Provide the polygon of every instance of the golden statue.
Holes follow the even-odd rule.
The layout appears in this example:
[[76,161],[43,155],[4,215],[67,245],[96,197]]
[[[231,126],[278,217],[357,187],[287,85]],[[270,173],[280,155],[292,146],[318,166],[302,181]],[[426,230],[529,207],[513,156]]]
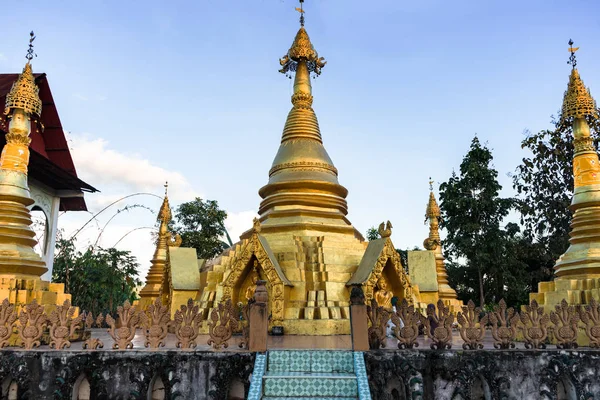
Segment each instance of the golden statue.
[[254,273],[251,279],[251,283],[247,288],[245,294],[245,298],[249,303],[252,299],[253,300],[257,285],[258,278],[259,277],[255,274]]
[[377,285],[379,289],[375,293],[375,300],[377,301],[378,305],[388,310],[392,310],[392,301],[393,293],[388,290],[388,284],[385,278],[382,276],[379,280]]

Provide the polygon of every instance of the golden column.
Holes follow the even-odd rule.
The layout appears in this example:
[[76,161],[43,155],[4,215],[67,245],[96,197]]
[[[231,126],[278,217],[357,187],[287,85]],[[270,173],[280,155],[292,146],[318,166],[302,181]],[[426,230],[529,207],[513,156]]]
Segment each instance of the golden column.
[[457,299],[457,295],[455,290],[449,286],[447,272],[445,266],[445,260],[443,255],[441,241],[439,231],[439,222],[441,218],[441,212],[434,195],[433,190],[433,181],[430,180],[430,193],[425,216],[425,222],[429,221],[429,236],[424,240],[423,244],[426,250],[434,251],[438,286],[438,291],[439,299],[450,305],[458,306],[461,304]]
[[573,130],[574,157],[573,161],[574,193],[570,208],[573,212],[570,236],[570,245],[566,252],[558,259],[554,267],[555,281],[539,283],[539,293],[531,293],[530,298],[552,308],[565,298],[570,304],[584,304],[589,302],[591,297],[600,298],[600,273],[600,173],[599,158],[591,137],[589,123],[598,118],[596,103],[582,81],[576,68],[575,52],[579,49],[573,47],[573,42],[569,41],[571,55],[569,63],[572,67],[567,90],[564,95],[562,110],[562,124],[572,124]]
[[[162,294],[163,288],[163,282],[166,265],[168,261],[168,247],[171,240],[172,236],[168,229],[168,225],[171,220],[171,212],[167,192],[168,184],[165,184],[165,195],[161,206],[158,215],[159,228],[156,243],[156,248],[151,262],[151,266],[146,277],[146,282],[144,287],[140,292],[140,305],[143,309],[154,302]],[[167,290],[170,288],[164,288]]]
[[34,231],[30,227],[32,223],[30,212],[27,207],[34,203],[30,196],[28,184],[28,177],[29,149],[32,120],[36,121],[41,116],[42,104],[38,94],[39,90],[35,83],[32,72],[31,61],[33,57],[33,49],[32,42],[35,38],[32,31],[27,58],[27,62],[23,70],[7,95],[4,114],[10,121],[5,145],[0,158],[0,276],[4,279],[34,279],[38,278],[47,271],[44,261],[34,250],[36,243]]

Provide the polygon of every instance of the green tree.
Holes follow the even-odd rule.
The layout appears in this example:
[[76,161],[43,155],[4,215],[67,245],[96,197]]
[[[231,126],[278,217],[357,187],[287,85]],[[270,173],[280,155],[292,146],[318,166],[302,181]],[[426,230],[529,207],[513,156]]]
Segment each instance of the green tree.
[[449,262],[448,272],[450,284],[455,287],[462,300],[474,299],[483,306],[487,301],[499,301],[505,294],[510,276],[515,266],[512,259],[507,259],[507,232],[500,226],[513,205],[513,200],[499,197],[500,185],[497,180],[498,173],[492,166],[493,157],[491,151],[475,137],[472,141],[468,152],[464,157],[460,167],[460,176],[453,172],[449,180],[440,185],[440,207],[442,211],[441,227],[446,229],[447,235],[444,241],[447,258]]
[[[532,252],[541,256],[538,268],[534,273],[534,289],[537,285],[536,280],[546,280],[552,278],[552,268],[556,260],[568,249],[571,214],[569,207],[573,194],[573,159],[574,149],[572,139],[572,125],[570,119],[562,122],[560,117],[552,121],[554,129],[541,131],[536,134],[528,134],[521,144],[521,148],[529,152],[528,156],[523,158],[513,177],[513,186],[517,193],[517,202],[521,217],[521,222],[525,229],[524,234],[529,237],[533,246]],[[599,138],[600,126],[598,121],[589,120],[591,131],[597,149]]]
[[377,229],[374,227],[372,227],[367,230],[366,235],[367,241],[372,241],[376,240],[380,238],[380,236]]
[[65,292],[72,294],[72,303],[83,310],[90,311],[96,315],[101,312],[114,314],[118,306],[123,304],[127,299],[131,302],[137,298],[135,289],[142,283],[138,278],[138,264],[135,257],[131,255],[129,251],[121,251],[114,248],[105,249],[97,247],[90,247],[83,253],[77,250],[75,246],[75,239],[65,239],[59,236],[57,240],[57,250],[54,262],[52,281],[65,284]]
[[[198,258],[203,259],[209,259],[221,253],[232,244],[224,226],[224,222],[227,216],[226,212],[218,207],[217,201],[211,200],[203,200],[197,197],[195,200],[180,204],[176,210],[173,231],[182,237],[182,247],[191,247],[196,249]],[[230,243],[225,243],[220,239],[225,235]]]

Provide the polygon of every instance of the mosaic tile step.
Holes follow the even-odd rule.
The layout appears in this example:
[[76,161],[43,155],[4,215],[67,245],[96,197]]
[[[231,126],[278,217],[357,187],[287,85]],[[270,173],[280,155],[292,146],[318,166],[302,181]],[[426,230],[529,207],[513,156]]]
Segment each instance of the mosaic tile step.
[[312,377],[327,378],[339,378],[356,379],[356,375],[353,373],[342,373],[320,372],[311,372],[289,371],[267,371],[264,375],[264,377],[291,377],[308,378]]
[[278,397],[266,396],[261,398],[263,399],[261,400],[358,400],[358,398],[356,397]]
[[253,371],[251,381],[249,392],[247,400],[261,400],[263,387],[262,385],[263,381],[263,376],[265,372],[266,366],[266,354],[257,353],[256,357]]
[[268,371],[287,371],[310,372],[333,372],[350,373],[354,372],[354,364],[353,353],[350,351],[334,351],[312,350],[288,350],[284,351],[268,351]]
[[319,376],[312,375],[298,376],[279,376],[275,375],[271,376],[266,375],[263,377],[264,383],[264,390],[263,394],[266,396],[293,397],[354,397],[358,396],[358,386],[356,376],[349,374],[346,374],[337,376],[333,375]]

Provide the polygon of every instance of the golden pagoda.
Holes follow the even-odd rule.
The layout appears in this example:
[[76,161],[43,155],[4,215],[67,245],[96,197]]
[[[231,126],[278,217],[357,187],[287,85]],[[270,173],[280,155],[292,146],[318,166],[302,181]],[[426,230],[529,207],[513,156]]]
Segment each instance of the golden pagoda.
[[437,286],[437,292],[433,292],[431,296],[423,290],[421,290],[421,301],[435,304],[439,299],[443,300],[445,304],[459,310],[462,303],[457,298],[456,290],[449,286],[447,273],[445,265],[445,260],[442,250],[442,244],[439,231],[439,224],[441,217],[441,212],[434,195],[433,188],[433,181],[430,181],[430,191],[429,200],[426,209],[425,217],[429,224],[429,236],[424,240],[423,245],[426,250],[433,251],[435,259]]
[[598,118],[596,103],[582,81],[576,68],[575,51],[579,48],[573,48],[573,42],[569,41],[570,63],[572,67],[567,90],[564,95],[562,110],[562,123],[572,124],[573,130],[574,157],[573,161],[574,193],[570,208],[573,213],[570,236],[570,245],[566,252],[558,259],[554,267],[555,281],[539,282],[538,293],[530,293],[530,300],[534,299],[540,304],[552,308],[565,299],[571,304],[587,304],[593,298],[600,299],[600,170],[598,154],[590,134],[589,122]]
[[[163,201],[159,211],[157,219],[159,226],[157,235],[155,252],[151,261],[151,266],[146,277],[145,285],[140,292],[140,299],[139,303],[141,308],[144,309],[155,301],[159,296],[168,296],[168,291],[162,291],[165,270],[169,257],[169,246],[178,247],[181,242],[181,238],[177,235],[173,235],[169,230],[168,225],[171,220],[171,211],[167,192],[168,184],[165,184],[165,193]],[[164,303],[168,303],[168,299],[164,299]]]
[[387,304],[392,297],[418,303],[418,288],[413,286],[390,239],[391,223],[379,239],[367,243],[346,217],[348,210],[346,199],[348,192],[338,181],[338,172],[325,148],[313,104],[311,75],[320,75],[326,63],[313,46],[304,25],[304,11],[300,0],[300,27],[288,52],[280,61],[281,73],[294,77],[294,89],[291,97],[292,107],[284,126],[280,146],[270,170],[268,183],[258,191],[262,200],[253,228],[241,235],[240,241],[219,257],[206,263],[201,272],[201,281],[206,283],[199,294],[200,307],[205,316],[220,302],[230,300],[235,304],[244,303],[252,292],[257,279],[265,280],[269,296],[270,326],[283,326],[285,333],[326,335],[349,333],[349,306],[351,285],[361,285],[368,301],[375,297]]
[[6,142],[0,157],[0,299],[8,298],[10,302],[20,306],[36,299],[39,304],[51,307],[62,303],[71,296],[64,293],[64,285],[46,282],[40,278],[47,270],[44,260],[33,250],[36,244],[35,233],[31,228],[32,220],[28,207],[34,203],[28,185],[29,146],[32,127],[39,130],[38,120],[42,111],[42,103],[38,95],[39,89],[34,80],[31,63],[33,56],[32,42],[35,38],[32,31],[26,65],[6,97],[4,116],[9,120]]

